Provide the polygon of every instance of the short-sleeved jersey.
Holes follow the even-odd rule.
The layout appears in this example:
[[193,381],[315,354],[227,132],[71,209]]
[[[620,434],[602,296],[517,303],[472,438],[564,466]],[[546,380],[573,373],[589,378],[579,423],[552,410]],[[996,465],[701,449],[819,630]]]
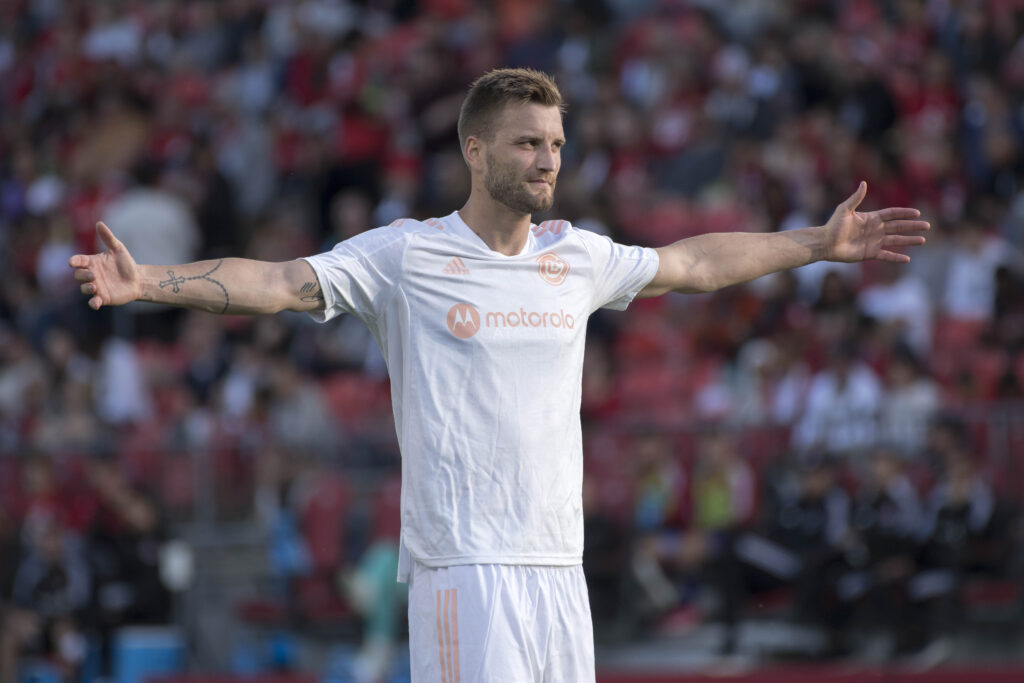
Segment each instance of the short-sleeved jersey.
[[333,250],[307,259],[315,271],[325,298],[325,311],[312,314],[321,322],[348,311],[368,324],[386,359],[391,380],[394,417],[402,456],[401,539],[403,555],[430,567],[476,564],[574,565],[583,561],[582,444],[579,410],[585,332],[588,316],[600,307],[623,309],[655,275],[659,259],[652,249],[619,245],[607,238],[557,220],[533,226],[522,253],[509,257],[492,250],[455,214],[422,222],[405,219],[338,243]]

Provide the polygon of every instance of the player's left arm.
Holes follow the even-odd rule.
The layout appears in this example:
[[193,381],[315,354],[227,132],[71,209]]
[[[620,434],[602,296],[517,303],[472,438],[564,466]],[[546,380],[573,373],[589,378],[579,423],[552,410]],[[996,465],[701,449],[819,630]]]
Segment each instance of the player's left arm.
[[856,210],[866,194],[866,183],[862,182],[854,194],[838,206],[826,225],[774,233],[711,233],[682,240],[658,249],[659,265],[656,275],[638,296],[643,297],[657,296],[672,291],[687,293],[708,292],[754,279],[770,273],[819,261],[855,262],[873,259],[901,263],[909,262],[911,257],[897,250],[924,244],[923,234],[931,227],[927,221],[919,220],[920,212],[912,208],[887,208],[871,212],[860,212]]

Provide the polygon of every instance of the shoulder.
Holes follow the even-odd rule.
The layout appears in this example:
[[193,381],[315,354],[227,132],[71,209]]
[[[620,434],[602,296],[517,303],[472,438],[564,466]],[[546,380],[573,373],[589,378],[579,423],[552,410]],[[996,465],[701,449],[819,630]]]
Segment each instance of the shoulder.
[[385,227],[380,229],[399,233],[405,235],[422,234],[420,233],[433,234],[441,233],[445,231],[445,227],[441,219],[435,217],[421,220],[410,218],[401,218],[397,219]]
[[576,230],[567,220],[549,220],[539,224],[531,225],[531,232],[539,243],[548,243],[562,239],[572,231]]
[[394,221],[388,225],[370,229],[337,243],[328,253],[334,253],[357,252],[365,254],[375,253],[381,250],[404,249],[410,242],[418,237],[442,234],[443,226],[438,219],[433,218],[422,221],[409,218],[402,218]]
[[537,248],[544,249],[563,244],[573,243],[581,245],[589,251],[596,246],[604,243],[611,244],[611,240],[607,237],[591,231],[572,225],[568,220],[550,220],[531,226],[531,233],[537,244]]

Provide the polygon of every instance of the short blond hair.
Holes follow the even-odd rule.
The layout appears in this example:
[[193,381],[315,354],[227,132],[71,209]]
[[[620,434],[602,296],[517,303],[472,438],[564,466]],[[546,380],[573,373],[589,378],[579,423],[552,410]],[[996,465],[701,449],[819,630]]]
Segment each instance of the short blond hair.
[[564,114],[565,107],[562,97],[552,77],[545,73],[530,68],[504,68],[490,71],[476,79],[472,84],[462,105],[458,121],[458,132],[460,144],[464,146],[466,139],[470,136],[493,139],[493,128],[496,118],[507,104],[532,103],[556,107]]

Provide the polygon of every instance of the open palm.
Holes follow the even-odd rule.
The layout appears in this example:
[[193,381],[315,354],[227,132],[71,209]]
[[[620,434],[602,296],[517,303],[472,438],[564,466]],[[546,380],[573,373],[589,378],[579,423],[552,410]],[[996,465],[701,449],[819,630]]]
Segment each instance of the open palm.
[[925,238],[919,234],[931,229],[928,221],[916,220],[921,214],[917,209],[892,207],[870,212],[855,211],[867,193],[866,183],[861,182],[854,194],[838,206],[825,227],[831,233],[827,258],[832,261],[853,262],[873,259],[901,263],[909,262],[910,257],[896,250],[906,247],[918,246],[925,243]]
[[82,293],[91,296],[88,302],[90,307],[97,310],[104,305],[120,305],[136,300],[141,292],[141,276],[137,265],[125,246],[118,240],[104,223],[100,222],[96,227],[97,235],[109,251],[103,253],[88,255],[76,254],[69,259],[69,266],[76,269],[74,275],[75,279],[83,283],[80,287]]

